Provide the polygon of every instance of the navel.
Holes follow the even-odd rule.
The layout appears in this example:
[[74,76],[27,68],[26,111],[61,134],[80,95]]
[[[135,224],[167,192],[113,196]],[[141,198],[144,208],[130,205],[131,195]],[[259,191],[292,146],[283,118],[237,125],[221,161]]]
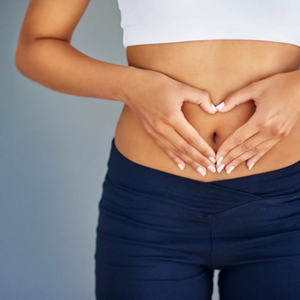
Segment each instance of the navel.
[[215,131],[212,136],[213,143],[216,144],[217,134]]

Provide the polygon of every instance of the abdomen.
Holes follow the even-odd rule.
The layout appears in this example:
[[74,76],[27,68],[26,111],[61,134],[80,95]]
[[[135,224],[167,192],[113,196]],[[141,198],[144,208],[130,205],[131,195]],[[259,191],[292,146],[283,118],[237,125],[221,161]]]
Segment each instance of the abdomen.
[[[127,55],[129,64],[140,68],[158,71],[188,85],[208,91],[212,101],[216,105],[222,102],[228,94],[249,84],[277,73],[288,72],[299,68],[300,50],[297,46],[282,43],[251,41],[232,41],[208,41],[136,46],[127,48]],[[129,107],[125,106],[121,114],[116,131],[115,139],[116,145],[120,152],[129,159],[137,163],[156,169],[177,175],[203,181],[210,181],[237,177],[274,170],[290,165],[300,159],[300,148],[296,142],[300,136],[300,121],[294,128],[290,134],[282,140],[257,163],[250,173],[245,164],[240,165],[229,175],[224,172],[212,174],[207,173],[204,178],[189,166],[183,171],[178,170],[177,167],[144,130],[138,120]],[[228,137],[248,120],[255,111],[255,105],[251,100],[246,103],[238,106],[229,112],[212,115],[207,114],[197,105],[186,102],[182,108],[185,117],[196,129],[199,133],[212,147],[216,151],[224,141]],[[285,150],[289,149],[288,156]]]

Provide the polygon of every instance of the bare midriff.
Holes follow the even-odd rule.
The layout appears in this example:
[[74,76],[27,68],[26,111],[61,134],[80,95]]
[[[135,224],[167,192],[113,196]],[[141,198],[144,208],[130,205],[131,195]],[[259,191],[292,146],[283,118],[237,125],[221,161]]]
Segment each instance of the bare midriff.
[[[222,102],[227,95],[251,83],[278,73],[293,71],[299,69],[300,55],[300,48],[294,45],[274,42],[239,40],[215,40],[209,41],[182,42],[165,44],[131,46],[127,48],[127,57],[129,65],[139,68],[157,71],[165,74],[177,80],[193,87],[208,91],[213,104],[217,105]],[[115,133],[115,143],[118,150],[128,159],[141,165],[176,175],[202,181],[214,181],[246,176],[270,171],[286,167],[300,160],[300,121],[294,126],[291,132],[278,143],[257,162],[250,172],[245,163],[241,163],[229,176],[224,170],[220,173],[212,173],[208,171],[204,178],[188,165],[182,172],[143,128],[140,122],[128,106],[124,105]],[[253,101],[248,101],[225,113],[218,113],[210,115],[202,110],[200,106],[187,102],[181,107],[185,117],[212,148],[217,151],[220,146],[234,131],[245,123],[255,113],[255,106]]]

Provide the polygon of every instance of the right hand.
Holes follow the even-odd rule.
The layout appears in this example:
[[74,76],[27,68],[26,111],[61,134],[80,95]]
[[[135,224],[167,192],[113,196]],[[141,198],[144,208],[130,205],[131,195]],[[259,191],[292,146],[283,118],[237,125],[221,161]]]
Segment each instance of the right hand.
[[181,109],[184,102],[187,101],[197,104],[207,113],[212,114],[216,113],[208,92],[184,84],[156,71],[144,70],[130,67],[131,73],[124,78],[122,83],[123,85],[125,98],[124,103],[128,105],[138,118],[146,131],[167,154],[181,170],[184,168],[186,163],[203,176],[205,175],[207,169],[215,174],[215,152],[208,144],[198,133],[194,127],[187,121]]

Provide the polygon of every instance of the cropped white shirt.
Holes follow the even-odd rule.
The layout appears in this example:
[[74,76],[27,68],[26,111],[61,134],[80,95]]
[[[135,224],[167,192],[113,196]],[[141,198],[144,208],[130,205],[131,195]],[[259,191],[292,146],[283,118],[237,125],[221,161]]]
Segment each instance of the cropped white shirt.
[[262,40],[280,42],[292,44],[300,46],[300,0],[185,0],[118,0],[119,7],[121,14],[121,26],[123,29],[123,41],[124,47],[135,45],[165,43],[202,40],[223,39]]

